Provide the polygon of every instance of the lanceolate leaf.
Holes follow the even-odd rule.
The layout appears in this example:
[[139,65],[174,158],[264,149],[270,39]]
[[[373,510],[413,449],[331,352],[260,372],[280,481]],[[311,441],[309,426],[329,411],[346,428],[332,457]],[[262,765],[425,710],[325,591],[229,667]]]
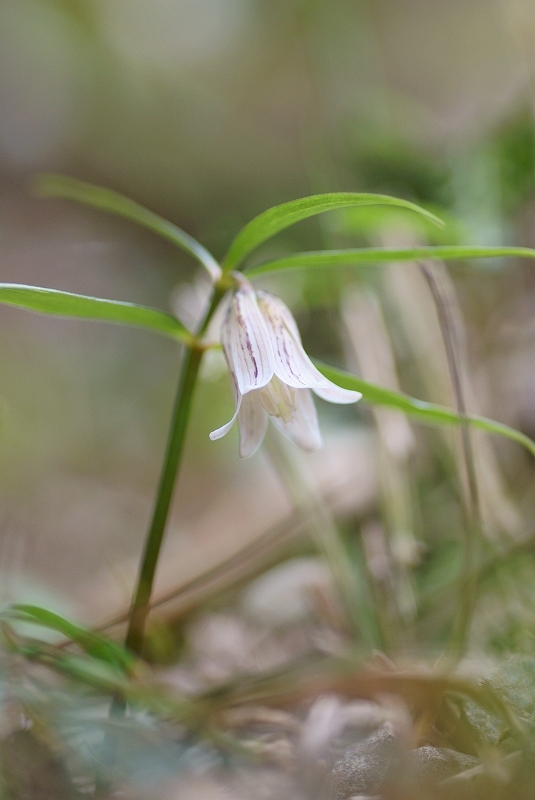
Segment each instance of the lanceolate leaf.
[[[36,639],[22,636],[4,620],[0,630],[3,635],[3,642],[10,652],[18,653],[27,659],[44,665],[62,674],[79,681],[103,694],[122,697],[135,707],[142,707],[153,714],[158,715],[167,720],[173,719],[198,730],[206,719],[207,707],[202,708],[198,700],[173,691],[170,687],[151,679],[147,672],[136,669],[136,659],[124,650],[126,669],[117,669],[117,664],[98,657],[75,653],[65,648],[61,648]],[[217,735],[211,725],[206,735]],[[117,650],[123,650],[117,645]]]
[[260,244],[277,233],[303,219],[331,210],[359,206],[387,205],[410,210],[440,226],[444,224],[435,215],[408,201],[383,195],[363,193],[329,193],[297,199],[271,208],[257,216],[242,229],[232,243],[223,264],[223,271],[236,269],[243,260],[248,255]]
[[192,336],[182,324],[171,315],[159,310],[130,303],[73,294],[52,289],[16,284],[0,283],[0,303],[54,316],[98,320],[139,327],[158,332],[185,342],[191,342]]
[[205,267],[215,281],[220,277],[221,268],[210,252],[182,229],[119,193],[65,176],[53,174],[44,174],[37,177],[35,188],[38,195],[42,196],[69,199],[124,217],[151,230],[189,253]]
[[391,262],[395,261],[433,259],[450,260],[503,257],[516,257],[535,258],[535,249],[521,247],[449,246],[401,248],[369,248],[323,251],[315,251],[296,253],[280,259],[266,262],[247,270],[248,277],[277,271],[298,268],[309,268],[358,266],[376,262]]
[[451,409],[416,399],[405,394],[382,388],[374,384],[369,383],[345,371],[332,367],[320,362],[315,361],[317,367],[327,378],[345,388],[358,391],[362,393],[364,401],[374,405],[386,406],[397,409],[422,422],[433,425],[450,425],[469,424],[480,429],[512,439],[522,445],[535,457],[535,442],[527,436],[516,430],[504,424],[482,417],[474,415],[461,416]]
[[57,631],[75,643],[92,657],[127,670],[134,662],[134,657],[120,645],[107,639],[101,635],[85,629],[55,613],[38,606],[22,604],[18,604],[11,607],[5,615],[12,619],[39,625]]

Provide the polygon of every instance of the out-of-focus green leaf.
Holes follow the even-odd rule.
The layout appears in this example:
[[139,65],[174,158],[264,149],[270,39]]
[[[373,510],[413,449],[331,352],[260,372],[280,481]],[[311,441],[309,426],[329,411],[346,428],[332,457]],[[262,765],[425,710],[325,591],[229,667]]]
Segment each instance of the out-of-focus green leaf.
[[497,162],[493,166],[498,173],[499,185],[498,193],[505,215],[513,218],[533,194],[535,187],[535,127],[531,108],[526,107],[505,121],[503,125],[496,131],[491,152]]
[[116,192],[65,176],[53,174],[43,174],[36,177],[35,191],[40,196],[70,199],[126,218],[151,230],[189,253],[206,268],[214,280],[218,279],[221,273],[221,268],[213,256],[196,240],[177,226],[137,203]]
[[297,222],[315,215],[331,210],[360,206],[391,206],[410,210],[440,226],[444,225],[442,221],[432,213],[408,201],[384,195],[365,193],[329,193],[297,199],[271,208],[254,218],[241,230],[232,243],[223,264],[223,271],[235,269],[257,246],[277,233]]
[[335,234],[356,237],[366,240],[371,244],[375,244],[379,241],[378,237],[384,232],[398,229],[411,231],[415,237],[415,241],[435,246],[458,245],[467,241],[468,232],[462,222],[450,212],[442,208],[426,205],[427,210],[439,214],[445,225],[440,228],[435,224],[427,219],[416,215],[405,209],[387,206],[375,206],[345,209],[333,215],[328,230]]
[[535,258],[535,249],[520,247],[499,247],[453,245],[449,246],[427,246],[407,248],[369,248],[338,250],[301,252],[279,259],[266,262],[247,270],[248,277],[287,269],[300,268],[343,267],[362,265],[375,262],[391,262],[409,260],[437,259],[444,260],[460,260],[477,258],[508,257]]
[[57,614],[41,607],[27,604],[15,604],[4,615],[14,621],[26,622],[39,625],[57,631],[62,634],[94,658],[112,665],[127,669],[135,662],[134,657],[120,645],[98,634],[85,629]]
[[53,647],[36,639],[20,636],[4,622],[2,629],[6,646],[11,652],[15,652],[29,660],[38,662],[107,694],[119,694],[124,695],[130,684],[136,685],[123,670],[118,671],[117,666],[101,659],[84,654],[78,654]]
[[386,389],[367,382],[347,372],[316,361],[316,365],[322,374],[330,380],[344,388],[362,392],[363,400],[373,405],[386,406],[397,409],[422,422],[433,425],[450,425],[469,424],[480,429],[509,438],[524,446],[535,457],[535,442],[519,431],[504,424],[476,415],[462,416],[448,408],[416,399],[405,394]]
[[203,724],[208,708],[204,706],[195,698],[190,699],[185,697],[179,692],[174,692],[169,685],[162,684],[151,679],[150,673],[145,670],[133,670],[129,673],[118,669],[116,664],[85,653],[80,654],[31,638],[20,635],[7,621],[5,613],[0,628],[3,638],[3,644],[11,652],[16,653],[31,661],[40,663],[60,673],[83,683],[104,694],[124,697],[129,702],[136,706],[140,706],[166,719],[173,719],[187,724],[194,728],[198,728]]
[[53,289],[18,284],[0,283],[0,303],[54,316],[106,321],[119,324],[129,325],[155,331],[185,342],[191,342],[192,336],[182,324],[171,315],[159,310],[131,303],[68,293]]

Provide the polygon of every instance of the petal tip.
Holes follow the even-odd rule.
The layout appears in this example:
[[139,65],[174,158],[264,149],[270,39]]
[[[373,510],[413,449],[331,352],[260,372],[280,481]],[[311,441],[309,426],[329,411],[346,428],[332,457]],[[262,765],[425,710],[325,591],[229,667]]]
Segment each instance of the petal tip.
[[355,403],[362,399],[362,393],[354,390],[345,389],[330,381],[326,381],[323,386],[314,386],[312,389],[316,395],[325,400],[332,403],[343,404],[350,404]]

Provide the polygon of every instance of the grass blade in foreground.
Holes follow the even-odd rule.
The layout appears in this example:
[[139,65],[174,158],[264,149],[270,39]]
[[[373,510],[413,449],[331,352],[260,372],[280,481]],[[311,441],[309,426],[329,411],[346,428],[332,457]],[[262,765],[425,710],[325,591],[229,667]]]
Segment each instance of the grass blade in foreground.
[[457,260],[479,258],[510,257],[535,258],[535,249],[520,247],[498,247],[450,245],[446,246],[427,246],[408,248],[368,248],[326,251],[315,251],[296,253],[283,258],[267,262],[246,270],[248,277],[283,270],[298,268],[347,267],[379,262],[388,262],[408,260],[438,259],[445,260]]
[[110,640],[99,634],[85,629],[75,624],[55,613],[43,608],[34,605],[18,604],[11,607],[5,615],[13,620],[35,624],[57,631],[79,646],[86,652],[93,657],[119,667],[124,670],[130,668],[135,661],[134,657],[119,644]]
[[315,361],[316,366],[325,377],[345,388],[358,391],[362,393],[364,401],[374,405],[386,406],[397,409],[424,423],[434,425],[450,425],[469,424],[480,429],[509,438],[524,446],[535,457],[535,442],[519,431],[504,424],[476,415],[462,416],[449,408],[419,400],[407,395],[383,388],[365,381],[345,371],[327,365],[319,361]]
[[39,196],[69,199],[124,217],[151,230],[155,233],[167,239],[190,254],[206,268],[213,280],[217,280],[221,273],[221,268],[210,252],[182,229],[132,200],[116,192],[65,176],[53,174],[44,174],[36,177],[35,190]]
[[159,310],[126,302],[97,298],[69,293],[53,289],[16,284],[0,283],[0,303],[39,313],[60,317],[67,317],[103,321],[139,327],[158,332],[187,343],[191,342],[192,336],[186,328],[171,315]]
[[331,210],[351,207],[380,205],[389,206],[410,210],[439,226],[443,225],[442,221],[430,212],[408,201],[383,195],[366,193],[347,193],[343,192],[315,195],[287,202],[271,208],[257,216],[244,227],[232,242],[223,264],[223,271],[236,269],[246,256],[260,244],[277,233],[303,219]]

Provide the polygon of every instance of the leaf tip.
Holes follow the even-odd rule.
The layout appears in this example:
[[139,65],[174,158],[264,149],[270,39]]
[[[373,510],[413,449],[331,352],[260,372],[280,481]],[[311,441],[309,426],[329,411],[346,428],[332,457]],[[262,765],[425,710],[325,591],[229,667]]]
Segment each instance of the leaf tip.
[[38,173],[32,177],[30,185],[31,194],[37,197],[52,197],[58,194],[59,185],[67,180],[67,177],[52,173]]
[[424,207],[419,207],[420,211],[424,212],[424,216],[431,222],[435,224],[438,227],[442,229],[446,228],[446,222],[435,214],[427,209],[423,208]]

